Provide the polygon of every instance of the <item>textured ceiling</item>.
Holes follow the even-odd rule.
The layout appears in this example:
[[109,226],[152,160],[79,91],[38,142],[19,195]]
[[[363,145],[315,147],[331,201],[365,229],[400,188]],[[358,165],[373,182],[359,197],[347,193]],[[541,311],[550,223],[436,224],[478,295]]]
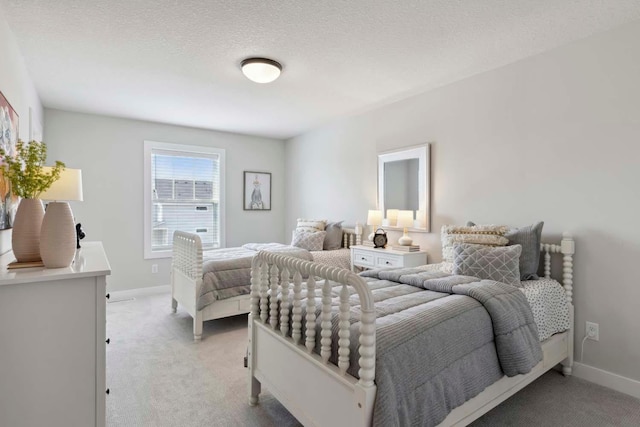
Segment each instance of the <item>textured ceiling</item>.
[[[314,1],[290,0],[255,1],[239,0],[0,0],[0,7],[16,37],[44,106],[48,107],[282,138],[294,136],[335,118],[356,113],[513,62],[594,33],[640,19],[640,0],[336,0]],[[284,69],[281,78],[268,86],[249,82],[239,71],[239,61],[250,56],[265,56],[282,62]]]

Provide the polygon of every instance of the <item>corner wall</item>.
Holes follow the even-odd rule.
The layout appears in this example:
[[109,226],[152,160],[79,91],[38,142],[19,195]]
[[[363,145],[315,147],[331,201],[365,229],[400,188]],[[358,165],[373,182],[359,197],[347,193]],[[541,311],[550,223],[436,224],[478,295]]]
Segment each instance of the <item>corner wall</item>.
[[[296,216],[316,217],[365,223],[368,209],[376,208],[377,152],[428,142],[432,143],[431,233],[411,234],[429,253],[430,263],[441,260],[439,229],[445,224],[462,224],[467,221],[522,226],[544,219],[544,239],[559,239],[562,231],[571,231],[576,240],[574,299],[576,316],[576,360],[587,320],[600,323],[600,342],[586,342],[583,363],[639,381],[640,343],[636,327],[640,322],[640,287],[635,266],[640,258],[640,65],[640,23],[634,23],[378,109],[330,124],[287,141],[285,158],[289,175],[297,178],[287,182],[286,229],[294,228]],[[398,240],[399,233],[390,233],[390,241]]]
[[[45,116],[47,124],[44,137],[49,149],[48,161],[61,160],[69,167],[82,169],[84,201],[70,203],[77,221],[81,223],[89,241],[102,240],[112,268],[112,274],[108,279],[109,290],[115,291],[169,285],[170,259],[145,260],[143,246],[143,140],[225,148],[226,152],[226,191],[225,195],[226,247],[233,247],[249,242],[282,242],[284,234],[283,224],[284,208],[284,142],[279,140],[132,120],[46,109]],[[261,212],[244,211],[242,206],[243,174],[245,170],[272,172],[272,210]],[[159,264],[158,274],[151,274],[151,264]]]

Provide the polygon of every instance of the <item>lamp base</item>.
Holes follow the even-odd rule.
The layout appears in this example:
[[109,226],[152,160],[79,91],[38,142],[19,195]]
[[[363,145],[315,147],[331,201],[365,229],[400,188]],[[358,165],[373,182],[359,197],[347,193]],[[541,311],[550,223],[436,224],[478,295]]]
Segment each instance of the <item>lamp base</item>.
[[375,235],[375,232],[373,232],[368,236],[368,240],[372,242]]
[[408,246],[412,245],[413,241],[407,234],[404,234],[398,241],[399,245],[404,246]]
[[67,202],[50,202],[47,206],[42,224],[40,235],[40,254],[43,262],[46,268],[61,268],[70,266],[75,254],[76,246],[76,234],[73,216],[70,206]]

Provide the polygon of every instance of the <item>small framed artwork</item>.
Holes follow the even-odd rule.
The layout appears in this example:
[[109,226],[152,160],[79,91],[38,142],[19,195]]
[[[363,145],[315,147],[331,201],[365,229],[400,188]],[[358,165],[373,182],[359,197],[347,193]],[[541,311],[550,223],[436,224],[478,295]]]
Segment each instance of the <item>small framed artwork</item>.
[[244,171],[244,195],[243,206],[244,210],[271,210],[271,173],[265,172]]

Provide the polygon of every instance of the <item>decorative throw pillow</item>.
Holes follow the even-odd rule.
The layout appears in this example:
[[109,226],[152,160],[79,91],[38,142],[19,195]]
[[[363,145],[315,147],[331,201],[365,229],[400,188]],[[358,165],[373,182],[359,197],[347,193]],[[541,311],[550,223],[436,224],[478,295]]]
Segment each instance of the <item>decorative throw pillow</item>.
[[478,244],[492,246],[506,246],[509,240],[503,236],[508,231],[508,227],[504,226],[489,225],[475,226],[462,226],[446,225],[441,228],[442,252],[443,262],[448,263],[452,263],[454,258],[453,245],[457,243],[461,243]]
[[326,226],[327,220],[313,220],[297,218],[297,224],[296,231],[309,232],[324,231]]
[[340,249],[342,245],[342,238],[343,234],[342,225],[343,220],[338,222],[331,222],[327,223],[325,228],[326,234],[323,245],[323,250],[333,250]]
[[521,288],[520,278],[519,263],[522,247],[518,245],[499,247],[490,247],[482,245],[464,244],[456,244],[454,247],[454,255],[453,274],[457,274],[477,277],[481,279],[498,281],[516,286]]
[[[540,251],[541,235],[544,222],[541,221],[532,225],[519,228],[510,228],[504,236],[509,240],[508,245],[522,245],[522,253],[520,257],[519,268],[520,268],[521,280],[535,280],[539,279],[537,274],[540,258]],[[475,226],[474,222],[467,222],[467,225]]]
[[308,232],[303,232],[296,230],[294,233],[291,245],[297,247],[311,251],[323,251],[323,245],[326,234],[326,231]]

